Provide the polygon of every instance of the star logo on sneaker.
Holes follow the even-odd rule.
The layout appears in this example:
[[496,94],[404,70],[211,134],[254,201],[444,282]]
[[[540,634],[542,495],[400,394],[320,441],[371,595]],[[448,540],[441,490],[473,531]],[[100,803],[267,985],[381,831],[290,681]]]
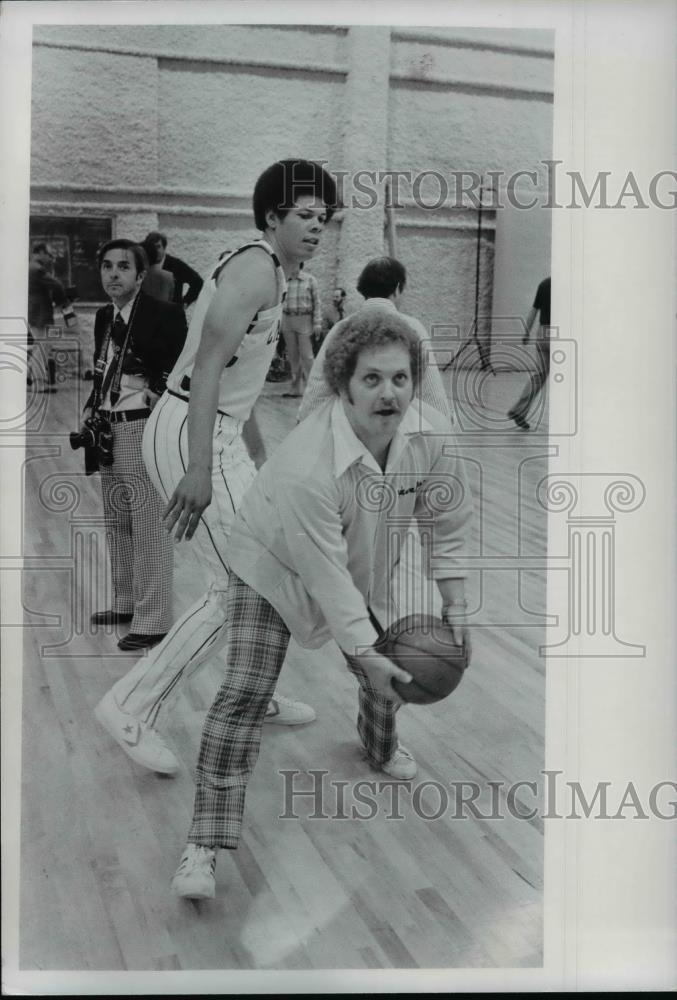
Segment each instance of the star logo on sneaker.
[[[141,734],[141,727],[137,722],[136,727],[136,735],[134,739],[128,739],[123,736],[123,739],[126,744],[132,747],[137,746],[140,740]],[[124,728],[124,733],[130,734],[134,732],[134,728],[131,724],[127,724]]]

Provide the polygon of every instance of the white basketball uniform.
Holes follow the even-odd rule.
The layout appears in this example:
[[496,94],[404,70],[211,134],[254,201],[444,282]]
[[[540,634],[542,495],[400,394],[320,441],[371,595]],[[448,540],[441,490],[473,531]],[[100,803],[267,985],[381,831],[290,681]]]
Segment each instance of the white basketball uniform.
[[149,474],[160,495],[168,500],[186,472],[188,461],[188,405],[191,376],[205,317],[221,271],[234,256],[254,246],[269,254],[275,266],[278,286],[276,306],[256,314],[237,350],[222,372],[213,440],[212,497],[190,542],[209,576],[210,589],[171,629],[164,640],[117,682],[112,689],[119,708],[154,727],[160,713],[170,705],[181,684],[225,645],[227,637],[225,596],[228,582],[227,544],[234,515],[256,472],[240,434],[262,389],[275,351],[287,281],[273,249],[262,239],[222,254],[208,282],[203,286],[192,317],[184,349],[168,379],[167,389],[149,417],[143,439],[143,459]]

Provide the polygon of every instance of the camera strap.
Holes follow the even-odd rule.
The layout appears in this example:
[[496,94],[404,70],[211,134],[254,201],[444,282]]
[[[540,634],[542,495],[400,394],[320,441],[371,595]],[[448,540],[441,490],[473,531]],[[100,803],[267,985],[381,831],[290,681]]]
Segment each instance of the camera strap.
[[[120,387],[122,368],[121,362],[127,349],[132,323],[138,302],[138,294],[134,301],[126,329],[123,344],[114,346],[114,355],[106,371],[106,363],[114,325],[114,309],[108,323],[101,350],[96,362],[93,380],[93,386],[94,394],[92,404],[92,411],[97,413],[110,387],[112,407],[120,397]],[[119,320],[124,323],[120,315]]]
[[92,412],[97,413],[112,381],[117,366],[113,362],[109,366],[104,379],[104,372],[106,368],[106,359],[108,352],[111,336],[112,322],[108,324],[108,329],[103,342],[101,351],[97,359],[93,376],[93,387]]

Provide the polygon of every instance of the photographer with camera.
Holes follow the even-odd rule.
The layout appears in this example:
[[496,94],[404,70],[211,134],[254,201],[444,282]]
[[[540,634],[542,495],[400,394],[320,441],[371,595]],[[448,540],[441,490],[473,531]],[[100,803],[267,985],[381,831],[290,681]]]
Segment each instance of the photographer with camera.
[[117,643],[122,650],[141,650],[159,643],[171,625],[172,542],[161,522],[164,506],[148,475],[142,457],[142,438],[147,419],[166,385],[166,378],[182,350],[186,335],[186,321],[182,308],[152,298],[140,290],[148,267],[143,247],[123,238],[107,242],[97,253],[103,289],[113,304],[98,309],[95,320],[94,384],[85,408],[83,426],[71,438],[71,446],[84,448],[87,474],[100,470],[103,501],[113,580],[113,608],[92,614],[92,625],[131,623],[130,633]]

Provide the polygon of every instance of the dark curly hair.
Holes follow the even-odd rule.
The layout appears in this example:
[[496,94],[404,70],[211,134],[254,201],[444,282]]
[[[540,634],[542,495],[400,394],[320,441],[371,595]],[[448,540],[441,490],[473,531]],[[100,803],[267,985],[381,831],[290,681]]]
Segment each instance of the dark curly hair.
[[356,368],[359,355],[364,351],[384,346],[401,345],[409,352],[413,386],[418,389],[425,364],[422,354],[420,339],[409,323],[393,310],[369,304],[350,316],[328,345],[324,360],[324,376],[330,388],[337,395],[347,388]]
[[295,204],[300,196],[313,195],[325,203],[326,209],[326,217],[327,223],[339,206],[339,202],[336,181],[319,163],[301,159],[289,159],[276,162],[266,169],[259,177],[256,182],[253,195],[253,208],[257,230],[264,232],[267,225],[266,216],[272,209],[281,220]]

